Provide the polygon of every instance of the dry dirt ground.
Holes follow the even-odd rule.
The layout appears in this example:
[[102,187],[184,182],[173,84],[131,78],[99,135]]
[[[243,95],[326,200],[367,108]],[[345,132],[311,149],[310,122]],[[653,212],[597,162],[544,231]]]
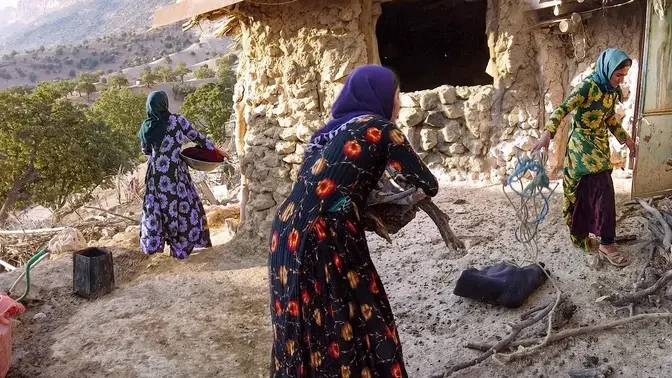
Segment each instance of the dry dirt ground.
[[[9,377],[266,377],[271,337],[267,301],[266,245],[245,240],[225,242],[228,238],[215,232],[215,243],[225,243],[192,256],[188,261],[176,262],[165,256],[143,257],[138,251],[114,249],[117,291],[93,302],[72,296],[72,266],[69,254],[37,267],[32,277],[35,287],[26,311],[15,324],[13,365]],[[548,281],[519,310],[510,310],[455,297],[451,292],[462,270],[508,260],[522,262],[527,255],[513,237],[514,213],[498,186],[483,187],[479,184],[445,184],[435,201],[451,215],[453,229],[468,245],[468,255],[449,261],[447,251],[431,221],[423,213],[394,237],[392,246],[370,234],[370,247],[397,318],[410,377],[427,377],[444,366],[474,358],[478,353],[464,348],[469,341],[491,341],[506,332],[506,322],[515,322],[525,309],[551,301],[555,291]],[[454,377],[567,377],[567,371],[606,362],[615,368],[615,377],[672,377],[672,326],[663,321],[634,324],[618,329],[558,342],[527,358],[501,365],[492,360],[458,373]],[[571,247],[560,214],[560,193],[554,196],[551,213],[540,230],[540,260],[545,263],[578,310],[563,328],[586,325],[627,316],[624,312],[615,313],[610,305],[595,303],[596,298],[613,289],[629,289],[647,263],[651,248],[643,246],[649,236],[640,217],[631,218],[619,223],[619,232],[639,235],[639,240],[623,248],[632,253],[633,265],[621,270],[610,267],[590,268],[584,255]],[[628,201],[629,180],[619,179],[616,184],[619,202]],[[17,273],[0,274],[0,287],[6,290]],[[531,337],[545,329],[544,323],[525,331],[523,337]],[[645,305],[639,311],[656,311],[652,305]]]

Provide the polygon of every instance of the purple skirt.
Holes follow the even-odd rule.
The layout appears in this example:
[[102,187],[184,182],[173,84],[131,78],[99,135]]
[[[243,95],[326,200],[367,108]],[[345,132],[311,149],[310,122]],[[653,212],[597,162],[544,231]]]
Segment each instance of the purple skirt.
[[576,191],[576,200],[572,214],[570,230],[572,236],[578,240],[582,240],[592,234],[601,238],[601,244],[609,245],[614,242],[616,226],[616,217],[615,196],[613,183],[610,170],[600,173],[589,175],[582,177]]

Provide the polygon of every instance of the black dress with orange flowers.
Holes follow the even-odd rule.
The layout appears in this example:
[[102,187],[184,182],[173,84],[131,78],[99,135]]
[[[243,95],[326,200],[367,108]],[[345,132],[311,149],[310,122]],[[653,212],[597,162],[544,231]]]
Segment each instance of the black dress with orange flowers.
[[401,347],[391,308],[371,258],[360,219],[369,194],[376,186],[387,164],[396,169],[413,185],[431,196],[437,195],[438,182],[410,146],[404,135],[393,123],[375,116],[363,116],[351,120],[320,150],[307,154],[291,195],[280,207],[273,224],[270,246],[271,313],[274,337],[271,365],[271,377],[407,377]]

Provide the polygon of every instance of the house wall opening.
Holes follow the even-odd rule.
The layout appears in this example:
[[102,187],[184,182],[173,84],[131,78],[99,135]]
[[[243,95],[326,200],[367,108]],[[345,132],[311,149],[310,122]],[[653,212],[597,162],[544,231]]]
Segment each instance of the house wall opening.
[[378,20],[376,28],[381,64],[395,70],[400,78],[402,91],[409,92],[435,88],[442,85],[471,86],[492,84],[494,79],[485,72],[489,58],[486,33],[487,0],[398,0],[382,4],[382,13]]

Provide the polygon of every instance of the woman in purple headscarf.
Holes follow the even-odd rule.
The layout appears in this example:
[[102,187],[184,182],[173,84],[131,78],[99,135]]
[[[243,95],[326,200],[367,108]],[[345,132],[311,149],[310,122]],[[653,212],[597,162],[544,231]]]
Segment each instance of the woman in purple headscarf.
[[428,196],[435,196],[438,190],[436,179],[418,157],[401,131],[394,124],[400,108],[398,82],[393,72],[380,66],[363,66],[355,70],[349,77],[332,110],[333,119],[311,138],[298,178],[289,197],[279,208],[272,227],[269,268],[271,292],[271,309],[274,340],[272,351],[271,377],[327,376],[332,377],[407,377],[399,339],[391,308],[384,289],[370,256],[360,216],[365,208],[368,195],[375,187],[388,164]]

